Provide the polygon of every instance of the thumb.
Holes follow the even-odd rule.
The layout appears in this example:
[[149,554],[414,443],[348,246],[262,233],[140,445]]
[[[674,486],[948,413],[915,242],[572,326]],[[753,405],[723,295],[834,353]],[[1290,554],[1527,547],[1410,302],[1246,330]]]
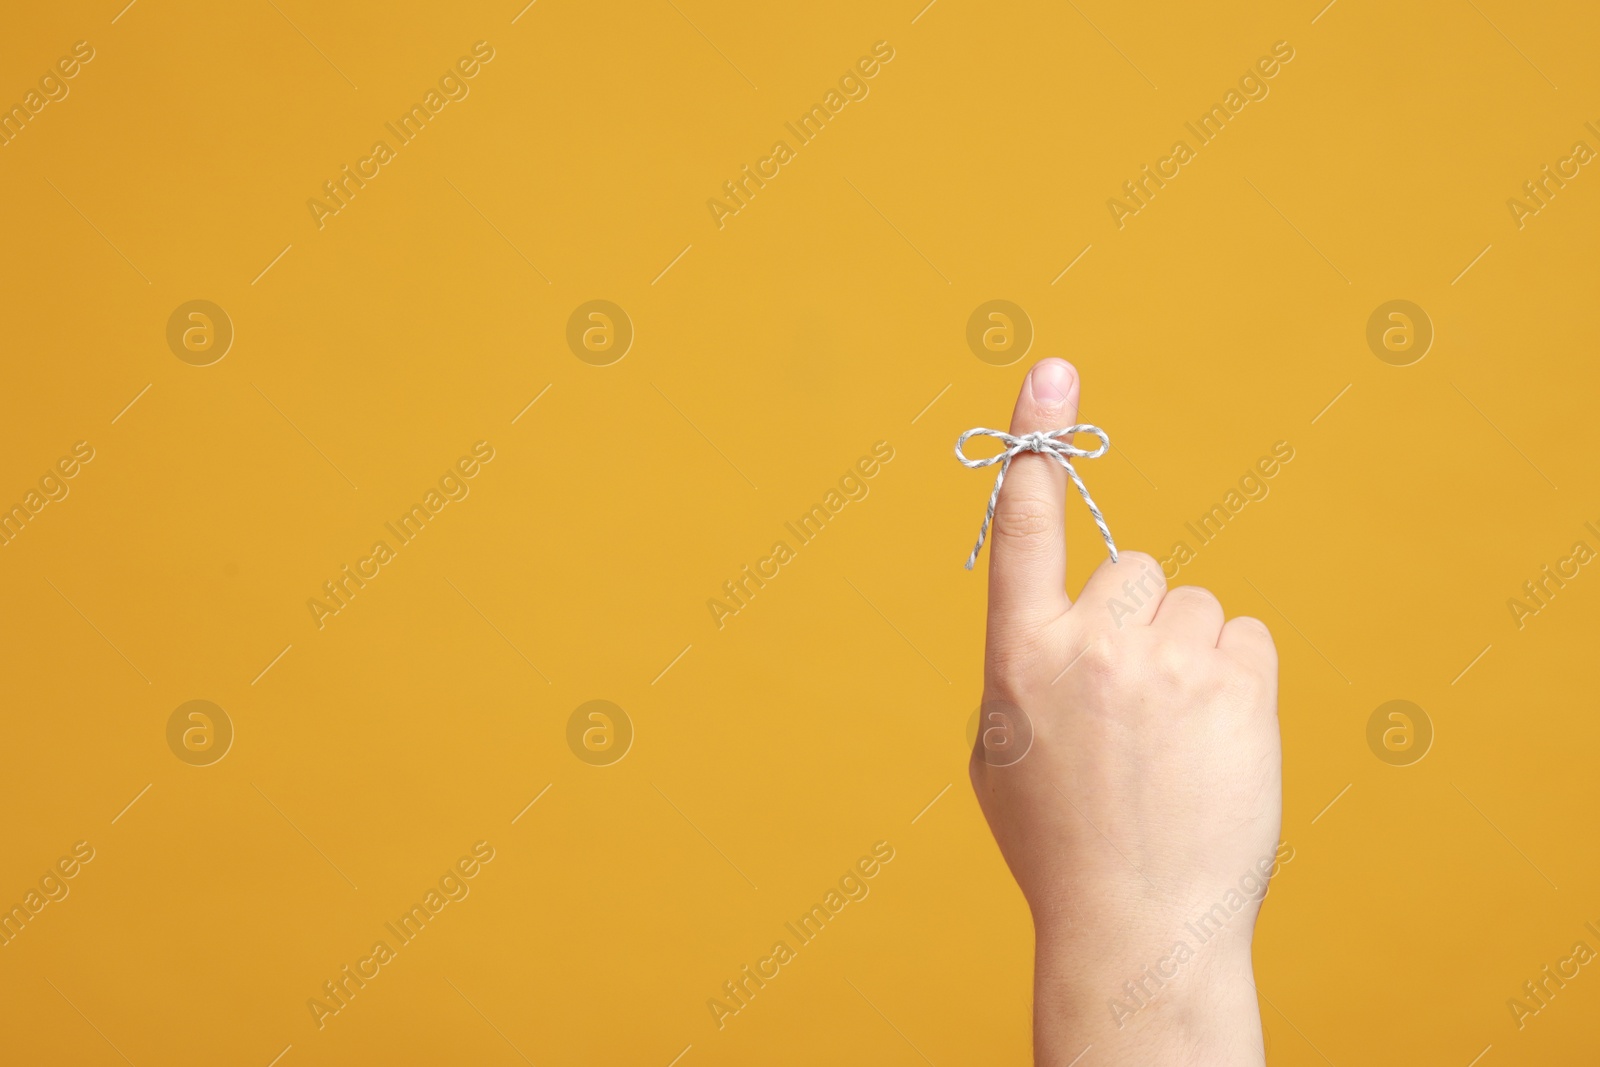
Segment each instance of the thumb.
[[[1067,475],[1056,458],[1026,451],[1013,460],[1004,481],[994,515],[990,564],[989,617],[1030,617],[1044,622],[1057,617],[1070,606],[1065,590],[1066,556],[1064,517]],[[1022,385],[1010,425],[1011,435],[1060,429],[1076,422],[1081,386],[1077,370],[1064,360],[1052,358],[1037,363]]]

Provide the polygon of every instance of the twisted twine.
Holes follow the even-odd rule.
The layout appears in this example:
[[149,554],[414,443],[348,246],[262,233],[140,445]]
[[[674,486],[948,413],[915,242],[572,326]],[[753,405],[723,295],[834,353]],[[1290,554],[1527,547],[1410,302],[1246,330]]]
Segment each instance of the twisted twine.
[[[976,544],[964,567],[971,570],[986,538],[993,520],[1002,485],[1012,460],[1022,452],[1033,452],[1053,457],[1061,463],[1085,502],[1108,547],[1113,563],[1118,557],[1115,543],[1103,516],[1071,462],[1072,458],[1100,458],[1110,447],[1109,437],[1101,428],[1088,424],[1078,424],[1054,431],[1039,431],[1019,436],[993,429],[975,428],[962,433],[955,444],[955,454],[963,465],[971,469],[1000,465]],[[976,434],[999,438],[1006,450],[989,458],[972,459],[965,456],[962,446]],[[1100,445],[1091,451],[1072,445],[1072,437],[1079,432],[1095,434],[1100,440]]]

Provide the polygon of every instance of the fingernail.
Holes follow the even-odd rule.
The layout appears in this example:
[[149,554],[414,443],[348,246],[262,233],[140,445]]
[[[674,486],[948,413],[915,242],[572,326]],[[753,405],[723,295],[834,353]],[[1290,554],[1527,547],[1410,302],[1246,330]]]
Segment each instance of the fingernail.
[[1032,395],[1037,403],[1048,409],[1059,408],[1066,399],[1074,377],[1071,366],[1063,360],[1050,359],[1041,362],[1032,370],[1030,379]]

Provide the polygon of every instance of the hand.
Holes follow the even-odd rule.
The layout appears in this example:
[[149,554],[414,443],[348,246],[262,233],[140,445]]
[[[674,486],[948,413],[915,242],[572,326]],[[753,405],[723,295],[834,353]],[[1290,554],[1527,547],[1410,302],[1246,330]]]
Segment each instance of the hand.
[[[970,766],[972,782],[993,834],[1032,911],[1035,927],[1035,1050],[1038,1064],[1066,1065],[1091,1045],[1081,1067],[1105,1064],[1261,1065],[1264,1055],[1251,963],[1252,931],[1269,875],[1293,850],[1280,851],[1281,761],[1276,705],[1277,655],[1266,625],[1250,617],[1227,620],[1215,595],[1193,586],[1167,590],[1160,564],[1149,555],[1128,551],[1099,565],[1074,603],[1065,593],[1067,477],[1057,460],[1027,452],[1012,461],[993,522],[982,723]],[[1036,365],[1023,385],[1010,428],[1014,435],[1076,423],[1081,383],[1072,365],[1051,358]]]

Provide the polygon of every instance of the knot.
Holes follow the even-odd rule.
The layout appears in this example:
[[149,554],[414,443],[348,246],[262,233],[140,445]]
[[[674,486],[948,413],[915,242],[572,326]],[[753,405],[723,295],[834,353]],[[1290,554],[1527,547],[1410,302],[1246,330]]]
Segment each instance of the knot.
[[[1073,458],[1100,458],[1110,449],[1109,436],[1099,427],[1088,424],[1079,424],[1052,431],[1038,431],[1018,436],[988,428],[975,428],[962,433],[955,444],[955,453],[959,461],[971,470],[999,463],[1000,467],[976,544],[966,563],[966,569],[971,570],[985,541],[992,522],[1003,482],[1012,460],[1025,451],[1053,457],[1063,466],[1082,497],[1106,543],[1113,563],[1118,557],[1116,546],[1103,516],[1071,462]],[[1006,449],[995,456],[972,460],[962,451],[969,438],[979,435],[996,437]],[[1072,437],[1079,432],[1095,434],[1101,443],[1091,451],[1072,444]]]
[[1045,432],[1035,432],[1023,436],[1019,441],[1022,448],[1037,453],[1044,453],[1049,449],[1050,439]]

